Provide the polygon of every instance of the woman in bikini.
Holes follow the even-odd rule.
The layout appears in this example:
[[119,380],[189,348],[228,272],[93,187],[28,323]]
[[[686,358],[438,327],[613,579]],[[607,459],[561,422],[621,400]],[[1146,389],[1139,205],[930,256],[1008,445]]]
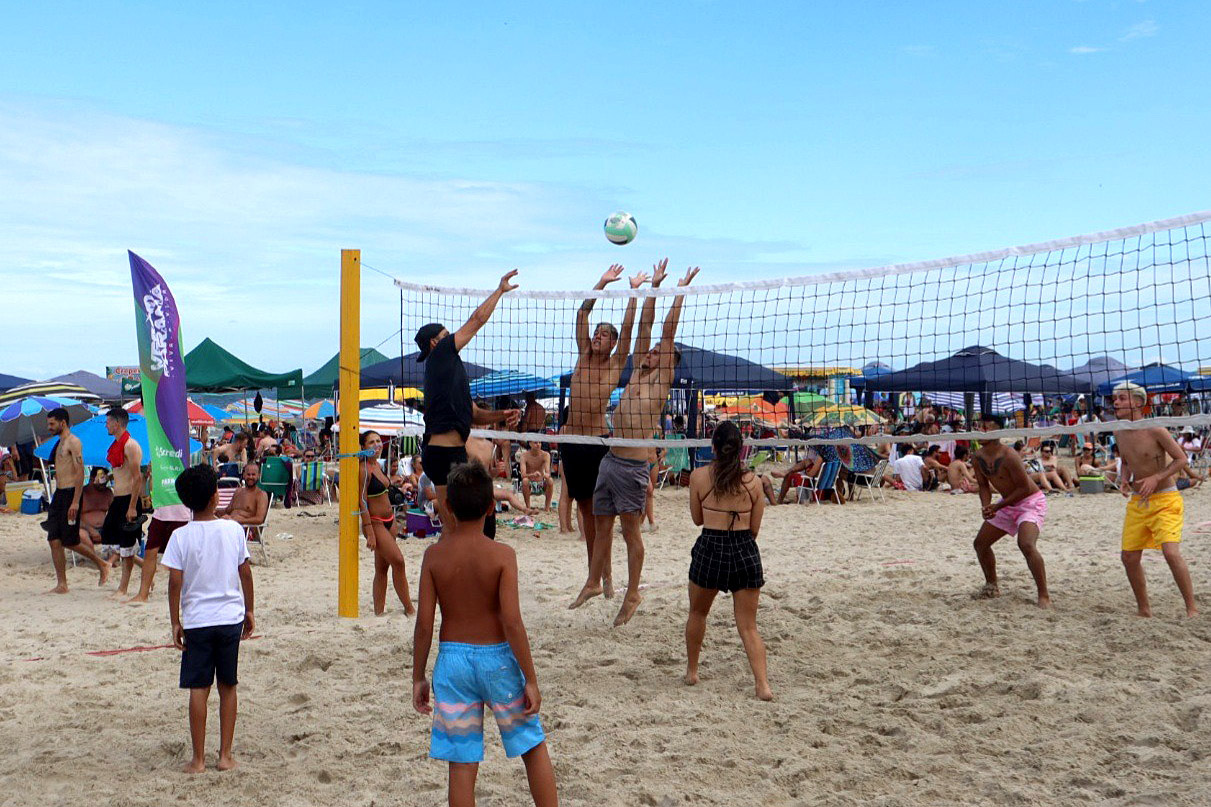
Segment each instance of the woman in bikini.
[[767,679],[765,646],[757,630],[756,617],[760,588],[764,583],[760,554],[756,542],[765,504],[761,482],[754,473],[740,465],[742,438],[736,424],[726,420],[716,428],[712,438],[714,458],[711,464],[695,470],[691,475],[689,489],[691,517],[703,530],[692,550],[689,574],[689,613],[686,626],[687,668],[684,680],[688,686],[698,683],[698,662],[708,614],[719,591],[732,592],[735,621],[755,679],[757,698],[771,701],[772,693]]
[[361,434],[360,443],[362,450],[372,452],[370,457],[360,457],[359,465],[360,512],[363,532],[368,548],[374,552],[375,566],[372,590],[374,613],[381,616],[385,611],[387,583],[389,570],[397,594],[407,615],[412,616],[415,611],[409,592],[403,555],[396,542],[393,511],[387,495],[389,483],[377,460],[382,444],[381,436],[372,430]]

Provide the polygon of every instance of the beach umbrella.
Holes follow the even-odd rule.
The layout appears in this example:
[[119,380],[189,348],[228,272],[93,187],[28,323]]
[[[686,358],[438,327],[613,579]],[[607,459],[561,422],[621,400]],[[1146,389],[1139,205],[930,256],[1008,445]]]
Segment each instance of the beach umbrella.
[[478,398],[492,398],[503,395],[515,395],[526,392],[532,392],[548,394],[553,390],[557,391],[558,387],[552,385],[550,379],[515,370],[498,370],[485,374],[469,383],[471,395]]
[[25,384],[12,388],[0,394],[0,406],[31,396],[54,397],[69,398],[76,402],[85,403],[99,403],[101,398],[88,390],[78,385],[64,382],[45,381]]
[[[216,425],[216,419],[202,406],[187,398],[187,415],[189,425],[207,427]],[[140,398],[126,405],[127,411],[133,413],[143,413],[143,404]]]
[[335,417],[336,411],[332,400],[325,399],[311,404],[304,410],[303,415],[304,419],[314,420],[323,419],[329,417]]
[[23,443],[30,443],[50,436],[46,415],[49,411],[60,407],[66,410],[71,424],[82,422],[91,417],[92,413],[85,405],[77,400],[55,396],[29,396],[0,406],[0,445],[8,446]]
[[[107,452],[113,441],[106,428],[106,416],[102,414],[87,420],[72,429],[74,435],[80,439],[83,450],[83,463],[87,466],[100,466],[109,467]],[[150,449],[145,416],[131,413],[127,427],[131,437],[142,447],[144,463],[150,463]],[[49,459],[58,441],[51,441],[40,445],[33,453],[43,459]],[[192,455],[202,449],[202,444],[192,437],[189,442],[189,450]]]
[[718,416],[723,419],[750,418],[765,425],[775,426],[787,423],[790,418],[789,406],[785,401],[781,401],[776,404],[771,404],[759,395],[745,400],[740,400],[735,403],[717,407],[715,411]]
[[[359,413],[359,431],[373,430],[389,434],[395,433],[406,426],[413,426],[423,428],[424,424],[423,414],[412,408],[390,403],[371,406],[361,409]],[[334,430],[339,430],[339,420],[333,425]]]
[[221,423],[228,417],[228,412],[220,406],[212,404],[200,404],[201,408],[212,417],[216,424]]
[[815,408],[799,421],[804,425],[815,428],[830,425],[860,426],[875,425],[883,423],[884,419],[874,412],[861,406],[841,404],[831,404]]

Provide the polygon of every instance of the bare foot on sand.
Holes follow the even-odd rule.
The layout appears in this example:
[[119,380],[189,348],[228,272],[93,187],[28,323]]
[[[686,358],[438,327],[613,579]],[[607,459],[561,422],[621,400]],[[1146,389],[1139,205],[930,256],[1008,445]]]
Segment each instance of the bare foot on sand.
[[103,563],[99,568],[99,575],[98,586],[104,586],[109,578],[111,569],[110,565],[106,563]]
[[204,760],[192,760],[183,768],[183,772],[193,774],[203,773],[205,770],[205,765]]
[[1043,595],[1038,598],[1037,604],[1039,608],[1047,609],[1051,608],[1051,601],[1049,595]]
[[603,593],[602,586],[586,586],[581,591],[571,605],[569,605],[569,610],[578,608],[590,599]]
[[642,596],[637,593],[633,595],[628,594],[624,597],[622,606],[614,621],[614,626],[617,627],[624,625],[632,618],[636,610],[643,600]]
[[1187,618],[1192,618],[1198,616],[1199,612],[1196,606],[1188,606],[1186,613]]
[[216,767],[220,771],[227,771],[236,768],[239,764],[232,756],[228,755],[226,756],[220,756],[219,760]]
[[45,593],[52,594],[66,594],[69,590],[67,584],[62,584],[54,587]]
[[771,689],[767,683],[758,683],[756,687],[756,697],[763,701],[773,701],[773,694]]
[[416,612],[415,606],[411,603],[405,603],[404,606],[404,611],[405,615],[410,617],[415,616]]
[[696,669],[691,671],[687,669],[687,671],[683,677],[684,683],[688,686],[693,686],[699,684],[699,677]]
[[999,589],[997,583],[987,583],[980,591],[976,597],[980,599],[990,599],[999,597]]
[[146,605],[148,601],[146,597],[141,597],[140,595],[136,595],[126,600],[124,604],[137,607]]
[[614,597],[614,589],[612,581],[612,577],[603,577],[602,584],[604,598],[611,599]]

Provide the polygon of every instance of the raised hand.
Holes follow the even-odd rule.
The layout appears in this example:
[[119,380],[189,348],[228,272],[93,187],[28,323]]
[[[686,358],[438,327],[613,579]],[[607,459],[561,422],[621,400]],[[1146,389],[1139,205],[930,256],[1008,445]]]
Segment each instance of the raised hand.
[[664,258],[658,263],[653,265],[652,285],[655,287],[659,285],[665,278],[667,273],[668,258]]
[[519,287],[518,284],[509,282],[518,274],[518,270],[515,269],[502,276],[498,289],[501,293],[506,293]]
[[600,283],[604,285],[614,282],[620,279],[624,271],[624,266],[620,264],[614,264],[601,276]]
[[638,272],[637,274],[629,279],[631,289],[637,289],[650,278],[645,272]]
[[700,267],[691,267],[687,269],[685,276],[678,282],[678,286],[687,286],[700,271]]

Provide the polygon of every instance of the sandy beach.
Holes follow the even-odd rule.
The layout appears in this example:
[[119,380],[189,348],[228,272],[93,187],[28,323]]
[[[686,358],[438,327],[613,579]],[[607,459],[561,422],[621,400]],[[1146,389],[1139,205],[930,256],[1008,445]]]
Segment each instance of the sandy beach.
[[[613,629],[617,601],[595,600],[576,612],[565,609],[584,581],[585,549],[575,536],[504,528],[500,537],[518,550],[524,612],[543,692],[543,715],[564,805],[737,805],[1208,804],[1211,789],[1211,552],[1193,525],[1211,518],[1211,492],[1187,492],[1185,552],[1204,613],[1193,621],[1183,618],[1180,596],[1158,551],[1144,558],[1156,618],[1139,619],[1117,552],[1124,500],[1115,494],[1052,499],[1041,546],[1056,608],[1036,609],[1030,577],[1012,540],[997,544],[1003,597],[992,602],[972,598],[982,581],[970,544],[979,524],[977,497],[895,492],[884,502],[771,508],[760,537],[767,579],[758,623],[768,645],[774,703],[757,702],[726,597],[718,599],[708,627],[700,686],[683,686],[686,571],[693,537],[684,490],[658,492],[659,532],[646,535],[645,602],[629,626]],[[149,608],[114,603],[86,565],[69,568],[70,594],[50,597],[53,575],[38,516],[0,515],[0,805],[110,804],[444,805],[446,766],[428,759],[428,721],[409,706],[412,622],[394,601],[381,619],[370,614],[371,555],[363,548],[361,618],[336,618],[336,509],[273,511],[269,532],[270,564],[255,566],[258,631],[241,651],[237,771],[189,777],[179,772],[187,757],[186,695],[176,688],[180,655],[170,648],[163,569]],[[522,766],[505,758],[492,725],[478,786],[481,805],[528,804]],[[402,541],[414,593],[425,540]],[[208,748],[211,767],[217,745],[217,698],[212,698]],[[614,548],[615,580],[626,578],[621,539]]]

